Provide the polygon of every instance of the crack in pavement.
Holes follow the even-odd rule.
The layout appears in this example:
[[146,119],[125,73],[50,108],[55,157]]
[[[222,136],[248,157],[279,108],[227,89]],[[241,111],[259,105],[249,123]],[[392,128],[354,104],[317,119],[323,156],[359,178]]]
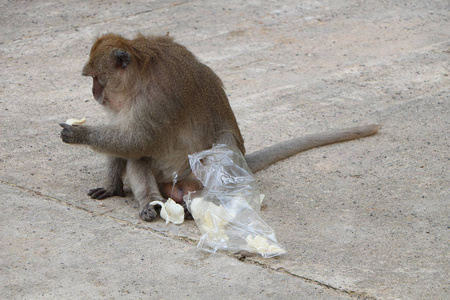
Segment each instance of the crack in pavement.
[[[52,201],[98,216],[104,216],[113,220],[120,224],[132,227],[138,229],[146,230],[164,237],[174,239],[188,244],[194,246],[198,245],[198,240],[185,236],[177,235],[170,232],[166,232],[144,226],[140,226],[129,221],[114,217],[107,214],[110,211],[102,212],[97,212],[76,204],[48,195],[42,193],[20,185],[2,180],[0,180],[0,183],[27,193]],[[265,269],[269,269],[275,272],[285,274],[300,279],[304,281],[338,293],[358,299],[376,300],[376,298],[364,292],[360,292],[338,288],[328,284],[303,276],[291,272],[283,267],[273,267],[265,263],[260,261],[258,256],[256,256],[249,258],[237,253],[237,254],[224,251],[219,251],[220,253],[232,258],[236,259],[246,264],[259,266]]]

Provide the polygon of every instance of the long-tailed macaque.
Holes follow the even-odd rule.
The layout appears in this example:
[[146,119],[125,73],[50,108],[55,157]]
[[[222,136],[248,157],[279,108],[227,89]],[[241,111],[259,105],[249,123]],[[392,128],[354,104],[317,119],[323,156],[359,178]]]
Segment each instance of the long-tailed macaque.
[[[132,191],[139,204],[140,218],[149,222],[157,216],[155,210],[148,204],[154,200],[164,201],[171,196],[177,203],[183,203],[183,196],[190,191],[199,189],[201,185],[192,173],[188,161],[188,154],[208,149],[214,144],[224,144],[237,148],[245,155],[244,142],[220,79],[210,68],[198,61],[191,52],[168,36],[144,36],[139,34],[135,39],[129,40],[114,34],[107,34],[97,39],[91,50],[89,60],[82,71],[82,75],[93,77],[93,97],[111,113],[107,126],[73,126],[62,124],[61,138],[66,143],[87,145],[96,151],[106,154],[109,158],[108,174],[106,187],[93,189],[87,194],[96,199],[103,199],[113,196],[124,196],[123,178],[126,173]],[[304,150],[319,146],[363,137],[375,134],[379,128],[378,124],[359,127],[306,136],[281,143],[246,156],[249,167],[254,173],[278,161]],[[173,187],[173,175],[175,171],[177,175],[177,184]]]

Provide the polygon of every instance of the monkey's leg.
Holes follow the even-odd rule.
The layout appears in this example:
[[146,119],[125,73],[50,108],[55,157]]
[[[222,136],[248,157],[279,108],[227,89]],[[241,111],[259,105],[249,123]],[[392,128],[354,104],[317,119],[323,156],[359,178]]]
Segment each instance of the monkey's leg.
[[[201,183],[195,176],[192,171],[188,176],[179,181],[174,184],[172,182],[168,182],[160,183],[159,186],[161,194],[166,198],[171,198],[176,202],[185,206],[184,202],[183,197],[191,192],[199,190],[203,188]],[[237,140],[233,134],[225,131],[219,135],[219,136],[215,141],[216,144],[225,144],[230,147],[239,147]]]
[[244,144],[239,143],[239,142],[235,135],[234,135],[230,132],[222,132],[217,139],[216,138],[215,144],[224,144],[230,147],[230,148],[235,147],[239,149],[242,153],[243,154],[245,153],[245,149],[243,145]]
[[149,159],[141,158],[143,159],[129,159],[127,165],[127,174],[133,194],[139,205],[139,215],[142,220],[147,221],[152,221],[157,216],[157,212],[149,205],[150,202],[155,201],[160,201],[165,202],[166,200],[161,196],[154,176],[151,169]]
[[108,170],[107,185],[106,189],[104,188],[99,188],[91,189],[88,194],[91,198],[101,200],[114,196],[119,196],[124,197],[125,195],[123,188],[123,176],[126,170],[127,160],[122,158],[114,157],[108,157]]

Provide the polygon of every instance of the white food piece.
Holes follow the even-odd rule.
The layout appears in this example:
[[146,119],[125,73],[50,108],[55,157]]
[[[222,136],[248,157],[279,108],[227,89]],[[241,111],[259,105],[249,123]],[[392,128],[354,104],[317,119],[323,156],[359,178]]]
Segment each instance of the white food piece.
[[206,232],[210,241],[220,242],[218,241],[229,241],[229,237],[227,235],[225,230],[225,226],[226,222],[221,218],[210,210],[207,210],[205,213],[203,222],[202,227],[200,230]]
[[83,119],[79,119],[71,118],[67,120],[66,120],[65,124],[71,125],[72,126],[77,125],[81,125],[85,123],[86,121],[86,117],[81,118]]
[[196,221],[198,225],[201,232],[206,233],[211,241],[218,241],[223,240],[228,241],[229,239],[225,232],[225,226],[230,218],[230,216],[227,212],[223,206],[219,206],[212,203],[213,202],[205,201],[202,197],[193,198],[190,208],[191,213],[193,217]]
[[[259,254],[267,258],[280,255],[287,252],[274,243],[277,243],[262,235],[256,233],[248,235],[248,233],[255,231],[253,223],[249,224],[247,228],[239,228],[239,218],[242,218],[242,204],[245,200],[241,197],[237,196],[229,199],[227,209],[222,205],[217,205],[200,197],[193,198],[189,208],[192,215],[210,247],[234,247],[234,245],[230,245],[231,239],[234,239],[232,243],[236,243],[236,238],[246,239],[239,245],[240,249]],[[264,195],[260,195],[259,201],[263,201]]]
[[286,251],[276,245],[270,244],[267,238],[260,236],[254,236],[248,235],[246,239],[247,242],[250,247],[250,252],[259,253],[263,255],[272,255],[276,254],[279,255],[285,253]]
[[182,224],[184,221],[184,210],[183,206],[175,202],[173,199],[169,198],[165,203],[161,201],[154,201],[148,204],[152,206],[159,205],[161,206],[160,216],[165,220],[167,225],[170,222],[177,225]]

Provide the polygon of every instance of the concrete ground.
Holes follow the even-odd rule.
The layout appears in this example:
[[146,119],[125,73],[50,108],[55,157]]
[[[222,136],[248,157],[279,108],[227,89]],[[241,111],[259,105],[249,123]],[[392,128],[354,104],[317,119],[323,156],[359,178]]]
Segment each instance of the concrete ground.
[[[0,103],[1,107],[0,198],[0,293],[2,299],[250,299],[254,298],[293,299],[446,299],[450,297],[449,267],[450,131],[450,3],[446,1],[228,1],[2,1],[0,5],[1,34]],[[383,123],[381,132],[373,137],[310,150],[275,165],[256,175],[266,199],[262,213],[263,219],[274,228],[280,243],[289,253],[271,260],[258,257],[243,259],[228,253],[209,254],[195,248],[200,234],[193,221],[180,225],[167,225],[160,219],[151,223],[140,221],[132,195],[101,201],[92,200],[86,194],[88,189],[101,186],[105,171],[105,158],[87,148],[62,144],[59,123],[70,117],[87,116],[89,124],[101,124],[106,116],[91,94],[91,79],[79,76],[95,37],[112,31],[132,38],[138,31],[147,34],[169,34],[190,49],[222,78],[246,142],[248,152],[299,135],[367,123]]]

